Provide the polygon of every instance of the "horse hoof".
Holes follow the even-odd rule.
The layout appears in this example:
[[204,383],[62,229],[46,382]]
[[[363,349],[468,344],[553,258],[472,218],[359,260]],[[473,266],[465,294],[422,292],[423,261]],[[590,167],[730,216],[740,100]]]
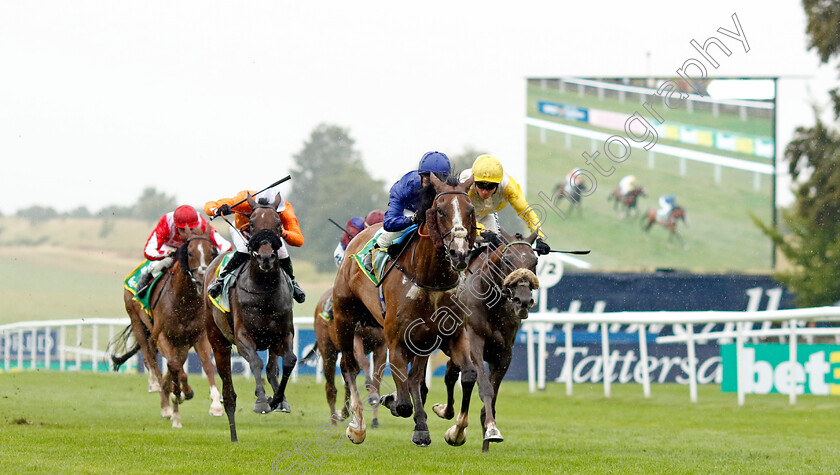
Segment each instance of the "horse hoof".
[[186,400],[184,399],[184,395],[182,392],[181,394],[176,396],[173,392],[170,395],[170,400],[172,404],[180,404],[184,402]]
[[411,417],[413,410],[412,404],[399,404],[392,407],[391,411],[394,416],[405,418]]
[[374,418],[371,423],[371,427],[374,429],[379,428],[378,418]]
[[497,442],[495,443],[501,442],[504,440],[502,435],[495,425],[487,428],[484,435],[484,441],[491,442]]
[[161,417],[164,418],[169,418],[172,416],[173,412],[171,407],[166,407],[161,409]]
[[374,408],[378,406],[380,404],[381,398],[378,393],[373,392],[368,396],[367,401],[368,405]]
[[266,414],[272,412],[272,411],[268,402],[260,402],[258,401],[254,406],[253,410],[255,413],[262,414]]
[[172,420],[172,428],[176,429],[180,429],[183,428],[180,418],[181,417],[173,417]]
[[412,436],[412,443],[416,446],[422,447],[426,447],[430,445],[431,441],[430,434],[428,430],[422,431],[415,430]]
[[451,414],[447,414],[448,405],[444,404],[435,404],[433,407],[433,411],[441,418],[446,419],[450,419],[454,416],[454,412]]
[[449,445],[454,446],[461,446],[465,443],[466,439],[466,428],[459,430],[458,425],[454,425],[448,429],[445,434],[445,440]]
[[184,392],[184,399],[187,400],[191,400],[194,396],[194,392],[191,387],[188,390]]
[[216,417],[220,417],[225,414],[224,413],[223,405],[219,404],[217,405],[211,405],[209,411],[209,415]]
[[346,434],[353,444],[360,444],[364,442],[366,435],[366,431],[361,429],[355,428],[351,423],[346,430]]
[[153,383],[148,385],[148,391],[149,393],[160,392],[161,388],[159,383]]
[[288,402],[284,400],[274,410],[276,412],[290,413],[291,411],[290,406]]
[[384,406],[387,408],[391,409],[391,408],[396,400],[396,397],[394,393],[391,393],[380,397],[380,399],[379,404]]

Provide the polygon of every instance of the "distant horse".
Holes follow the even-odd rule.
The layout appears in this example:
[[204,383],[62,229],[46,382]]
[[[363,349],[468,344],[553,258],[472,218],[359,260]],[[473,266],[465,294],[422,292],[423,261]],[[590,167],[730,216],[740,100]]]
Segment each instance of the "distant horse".
[[688,225],[686,214],[684,209],[676,205],[664,220],[660,220],[657,216],[657,208],[649,208],[644,217],[644,230],[648,232],[654,223],[659,224],[669,231],[669,242],[676,238],[684,249],[685,244],[682,238],[677,231],[677,222],[681,219],[686,226]]
[[[324,293],[316,306],[314,320],[314,329],[316,337],[316,345],[308,355],[301,359],[302,364],[317,350],[323,359],[323,369],[326,382],[325,387],[327,401],[330,408],[331,423],[335,425],[337,420],[349,417],[349,409],[350,391],[349,386],[345,384],[345,394],[344,403],[341,416],[336,411],[335,406],[337,391],[335,384],[335,371],[337,359],[340,352],[339,342],[335,327],[334,320],[325,320],[321,315],[325,310],[325,304],[332,295],[332,287]],[[354,340],[354,348],[356,360],[365,364],[363,368],[366,374],[365,386],[371,389],[367,402],[373,407],[373,417],[371,427],[378,428],[379,388],[387,357],[387,349],[382,328],[378,327],[357,325]],[[373,375],[369,367],[367,354],[373,352]]]
[[[345,381],[350,387],[353,420],[345,432],[353,443],[363,443],[366,431],[356,379],[360,369],[354,354],[354,338],[357,324],[378,324],[384,327],[396,392],[383,397],[382,402],[395,416],[408,418],[414,413],[415,424],[411,442],[419,446],[428,446],[431,442],[424,405],[428,390],[424,384],[426,365],[430,354],[439,347],[462,369],[461,381],[463,396],[462,408],[456,424],[446,432],[445,440],[452,445],[461,445],[464,440],[457,440],[452,436],[467,426],[469,403],[477,373],[470,357],[470,348],[464,322],[456,319],[450,310],[458,304],[453,301],[475,239],[475,212],[466,191],[474,183],[472,178],[461,184],[451,175],[445,183],[432,174],[431,185],[423,190],[424,200],[420,207],[421,217],[425,217],[417,236],[408,242],[393,263],[393,270],[380,285],[384,303],[380,304],[380,291],[362,271],[353,259],[345,259],[340,266],[333,291],[333,306],[336,328],[343,356],[341,366]],[[348,244],[347,256],[359,252],[380,228],[376,225],[364,230]]]
[[[293,352],[293,341],[294,335],[292,294],[276,253],[283,243],[280,237],[282,230],[281,219],[276,209],[283,196],[278,195],[274,202],[269,204],[262,201],[258,205],[249,195],[248,200],[252,210],[249,216],[251,236],[248,242],[249,259],[239,270],[239,275],[230,293],[230,312],[222,312],[207,299],[206,304],[208,308],[206,325],[209,339],[215,356],[217,368],[223,383],[223,399],[225,411],[229,421],[231,441],[237,442],[235,421],[236,397],[231,375],[231,345],[236,344],[237,350],[248,362],[256,383],[254,412],[262,414],[269,413],[283,403],[281,409],[288,413],[289,408],[284,395],[286,386],[297,359]],[[269,350],[266,371],[267,378],[275,393],[271,399],[266,397],[262,377],[263,363],[256,351]],[[214,281],[215,271],[221,260],[221,256],[212,262],[205,277],[205,289]],[[283,357],[283,369],[282,380],[278,384],[278,356]]]
[[[504,439],[495,424],[496,411],[495,407],[500,385],[511,363],[513,347],[521,321],[528,318],[528,313],[533,302],[532,291],[540,286],[536,274],[537,256],[531,247],[539,234],[535,232],[528,237],[503,235],[505,243],[494,249],[489,249],[472,262],[469,269],[470,273],[458,294],[463,309],[468,309],[465,315],[473,362],[478,370],[479,393],[484,405],[481,412],[481,421],[484,432],[483,452],[489,451],[489,442],[500,442]],[[435,413],[442,418],[451,419],[454,415],[454,403],[453,392],[460,370],[451,360],[447,365],[445,380],[447,391],[447,403],[433,406]],[[484,369],[484,361],[489,365],[489,376]]]
[[628,217],[631,211],[640,212],[638,211],[637,202],[639,197],[646,197],[647,195],[644,187],[635,188],[626,194],[628,195],[622,195],[620,188],[618,186],[608,197],[608,201],[614,201],[613,209],[617,210],[620,204],[622,210],[620,214],[623,217]]
[[555,188],[554,192],[552,196],[555,205],[559,205],[561,199],[565,197],[569,203],[568,212],[570,213],[576,209],[578,214],[582,214],[582,208],[581,203],[582,197],[582,193],[586,191],[585,185],[581,184],[575,187],[570,187],[567,182],[563,181],[558,183]]
[[[218,253],[209,240],[209,229],[203,234],[193,233],[174,255],[175,263],[150,291],[151,320],[129,290],[124,291],[125,305],[137,346],[125,355],[112,355],[116,369],[139,349],[143,352],[144,362],[150,373],[150,392],[152,377],[163,384],[161,395],[161,416],[171,418],[173,429],[182,427],[178,404],[193,397],[193,391],[188,382],[184,366],[190,346],[194,347],[200,358],[209,382],[211,400],[210,415],[222,416],[220,395],[215,383],[215,370],[205,329],[205,309],[202,282],[209,263]],[[157,363],[158,349],[166,359],[168,372],[164,381]],[[124,332],[123,341],[128,337],[128,332]],[[170,408],[170,394],[172,403]]]

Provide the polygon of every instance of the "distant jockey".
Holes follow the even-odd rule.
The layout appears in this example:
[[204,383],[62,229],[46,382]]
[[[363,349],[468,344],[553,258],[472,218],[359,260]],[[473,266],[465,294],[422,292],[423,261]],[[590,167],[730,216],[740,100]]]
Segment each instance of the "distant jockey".
[[[351,218],[346,224],[345,229],[350,232],[350,236],[346,233],[342,233],[342,237],[334,252],[334,259],[337,266],[339,266],[345,255],[346,248],[350,241],[362,230],[378,223],[382,223],[384,216],[384,211],[377,209],[372,211],[363,219],[359,217]],[[359,224],[363,225],[360,228]]]
[[[386,248],[395,240],[402,235],[406,228],[421,221],[421,217],[417,214],[420,204],[421,190],[426,186],[430,185],[430,174],[434,172],[439,179],[444,180],[450,173],[450,159],[443,153],[434,151],[425,153],[419,162],[418,169],[407,173],[390,188],[388,207],[383,218],[383,227],[385,231],[380,236],[375,244],[376,248]],[[371,268],[372,252],[363,256],[366,267]]]
[[509,203],[523,220],[532,232],[537,231],[539,236],[536,241],[535,248],[538,253],[543,254],[550,252],[550,247],[544,241],[545,236],[541,229],[542,224],[538,216],[530,207],[518,183],[511,177],[505,173],[500,162],[496,157],[489,155],[482,155],[477,157],[471,169],[467,169],[462,172],[459,178],[462,183],[474,175],[474,184],[470,187],[468,194],[475,209],[476,219],[479,229],[483,232],[499,233],[498,211],[502,209]]
[[660,221],[665,221],[668,217],[672,211],[677,205],[676,201],[676,197],[672,194],[668,194],[660,197],[658,203],[660,207],[657,211],[657,219]]
[[[234,198],[224,198],[217,201],[208,201],[204,207],[204,212],[209,215],[220,216],[236,212],[234,225],[238,231],[231,229],[231,237],[236,251],[216,280],[208,286],[208,293],[215,299],[221,291],[224,278],[249,260],[249,256],[247,244],[249,223],[248,215],[252,211],[247,199],[249,192],[255,201],[265,200],[270,204],[279,196],[283,196],[278,185],[254,195],[254,191],[242,190]],[[276,210],[280,213],[283,230],[281,236],[285,244],[299,247],[303,245],[304,239],[291,203],[282,198]],[[293,297],[299,303],[303,303],[305,299],[305,294],[294,278],[292,263],[287,249],[284,244],[277,251],[280,266],[291,278],[293,286]],[[231,205],[243,201],[234,207]]]
[[619,183],[619,190],[622,197],[627,197],[627,195],[637,187],[636,179],[634,175],[629,175],[622,178]]
[[162,216],[146,242],[144,253],[145,257],[151,262],[146,271],[142,272],[137,288],[139,290],[146,286],[162,272],[168,269],[173,265],[174,259],[169,255],[185,243],[190,234],[190,229],[204,234],[210,228],[210,242],[221,254],[231,249],[231,243],[225,239],[198,213],[190,206],[183,205]]
[[566,186],[568,189],[568,193],[574,195],[579,196],[586,191],[586,187],[583,180],[582,171],[580,168],[574,168],[567,174],[566,179]]

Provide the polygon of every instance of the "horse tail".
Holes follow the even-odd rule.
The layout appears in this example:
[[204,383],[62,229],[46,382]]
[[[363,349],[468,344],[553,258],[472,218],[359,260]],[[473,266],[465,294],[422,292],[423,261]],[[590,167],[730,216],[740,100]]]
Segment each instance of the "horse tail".
[[[111,352],[111,359],[113,363],[113,371],[118,371],[120,367],[140,350],[140,345],[135,339],[133,347],[128,348],[128,340],[133,336],[131,323],[129,325],[112,339],[109,343],[108,348]],[[144,329],[148,337],[149,331]],[[117,354],[120,352],[126,352],[121,355]]]
[[318,351],[317,345],[313,345],[312,349],[302,358],[299,361],[297,365],[302,366],[310,359],[315,355],[317,354],[317,349]]

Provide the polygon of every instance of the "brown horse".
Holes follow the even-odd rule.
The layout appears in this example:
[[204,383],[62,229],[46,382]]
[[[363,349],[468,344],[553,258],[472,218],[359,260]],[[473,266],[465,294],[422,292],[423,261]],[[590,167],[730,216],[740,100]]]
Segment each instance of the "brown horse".
[[[475,239],[475,212],[466,191],[473,182],[472,178],[459,185],[453,175],[445,183],[432,174],[431,185],[423,190],[424,199],[418,210],[424,218],[418,238],[410,240],[393,263],[393,271],[380,284],[384,302],[380,305],[379,290],[361,270],[354,259],[345,259],[340,266],[333,291],[333,306],[336,328],[343,356],[341,366],[345,381],[350,387],[353,419],[345,432],[353,443],[362,443],[367,432],[355,380],[361,368],[353,354],[354,338],[357,324],[380,325],[384,330],[396,392],[383,397],[381,402],[397,417],[408,417],[414,414],[415,426],[411,441],[417,446],[427,446],[431,443],[424,406],[427,390],[424,384],[426,364],[431,353],[439,347],[462,369],[463,406],[456,423],[461,429],[467,426],[469,401],[476,379],[476,370],[470,358],[470,348],[464,324],[453,310],[456,287],[462,282],[461,273],[467,268],[469,255]],[[377,232],[379,225],[364,230],[348,245],[347,256],[357,253]],[[445,438],[450,445],[459,443],[452,437],[454,427],[449,429]]]
[[[481,421],[484,432],[483,452],[489,451],[489,442],[500,442],[504,439],[495,424],[495,407],[500,385],[511,363],[513,347],[521,321],[528,318],[528,312],[533,303],[532,291],[540,286],[536,274],[537,256],[531,247],[539,234],[535,232],[525,239],[519,234],[513,237],[502,234],[503,244],[493,249],[487,249],[471,263],[465,283],[458,293],[463,317],[467,320],[467,331],[470,341],[473,362],[478,370],[479,393],[484,405],[481,412]],[[447,403],[433,406],[435,413],[442,418],[451,419],[454,415],[454,403],[453,390],[461,369],[451,361],[447,365],[445,380],[447,391]],[[489,375],[484,368],[484,361],[488,363]]]
[[568,212],[570,213],[574,210],[578,210],[578,214],[582,214],[582,205],[581,207],[582,193],[586,190],[584,185],[580,185],[577,187],[569,187],[567,182],[561,182],[556,185],[553,196],[554,205],[559,205],[561,199],[565,197],[569,202]]
[[647,195],[644,187],[633,188],[627,195],[622,195],[619,187],[616,187],[612,193],[608,197],[608,201],[614,201],[613,209],[616,210],[621,206],[621,211],[620,215],[622,218],[629,217],[631,210],[638,214],[639,212],[637,205],[639,197],[646,197]]
[[654,223],[659,224],[669,231],[669,237],[668,242],[671,242],[675,238],[677,239],[683,248],[685,248],[685,244],[682,238],[677,231],[677,222],[681,219],[686,226],[688,225],[686,214],[684,209],[676,205],[664,220],[660,220],[657,216],[657,208],[649,208],[644,217],[644,230],[648,232]]
[[[256,383],[254,412],[262,414],[271,412],[281,404],[284,412],[290,411],[284,395],[288,378],[298,360],[292,351],[294,334],[292,293],[276,253],[283,243],[280,237],[282,230],[281,219],[276,209],[283,196],[279,195],[271,205],[261,201],[258,205],[249,195],[248,200],[251,207],[249,230],[250,238],[248,242],[249,260],[240,268],[236,283],[230,292],[230,312],[223,312],[206,299],[208,310],[206,323],[208,336],[213,349],[219,373],[222,379],[224,408],[229,421],[231,441],[237,442],[235,421],[236,397],[231,375],[231,345],[236,344],[237,350],[248,362]],[[271,399],[266,397],[262,378],[263,362],[256,351],[269,350],[266,371],[267,378],[275,393]],[[212,262],[205,277],[205,288],[214,281],[215,270],[221,261],[221,256]],[[282,381],[278,382],[278,359],[281,355],[283,360]]]
[[[193,397],[193,391],[188,382],[184,366],[190,346],[194,347],[200,358],[209,382],[211,400],[210,415],[222,416],[220,395],[215,383],[215,370],[205,329],[205,310],[202,282],[210,261],[217,255],[216,249],[209,240],[209,228],[204,234],[193,233],[174,255],[175,262],[151,291],[151,320],[129,290],[124,291],[125,308],[131,320],[131,328],[139,349],[143,351],[144,362],[150,373],[150,383],[152,377],[163,383],[161,394],[161,416],[171,418],[173,429],[182,427],[178,404]],[[164,380],[157,362],[158,349],[166,359],[168,371]],[[116,369],[136,351],[137,347],[124,356],[112,355]],[[122,338],[128,338],[127,331]]]
[[[340,351],[339,340],[333,320],[326,320],[320,316],[325,310],[326,303],[332,296],[332,287],[322,295],[316,306],[314,320],[314,329],[316,337],[316,346],[308,355],[301,359],[301,363],[305,362],[317,349],[323,359],[324,376],[326,381],[325,388],[327,400],[330,410],[330,419],[333,426],[339,420],[349,417],[349,409],[350,391],[349,386],[345,384],[345,392],[344,405],[341,416],[337,413],[335,407],[337,391],[335,384],[335,372],[336,364]],[[378,416],[379,388],[387,357],[387,349],[382,328],[378,326],[367,326],[357,325],[354,338],[354,348],[356,361],[363,362],[370,362],[366,354],[373,352],[373,376],[371,373],[370,366],[366,363],[363,369],[366,374],[365,387],[371,389],[367,401],[373,408],[372,428],[378,428]]]

